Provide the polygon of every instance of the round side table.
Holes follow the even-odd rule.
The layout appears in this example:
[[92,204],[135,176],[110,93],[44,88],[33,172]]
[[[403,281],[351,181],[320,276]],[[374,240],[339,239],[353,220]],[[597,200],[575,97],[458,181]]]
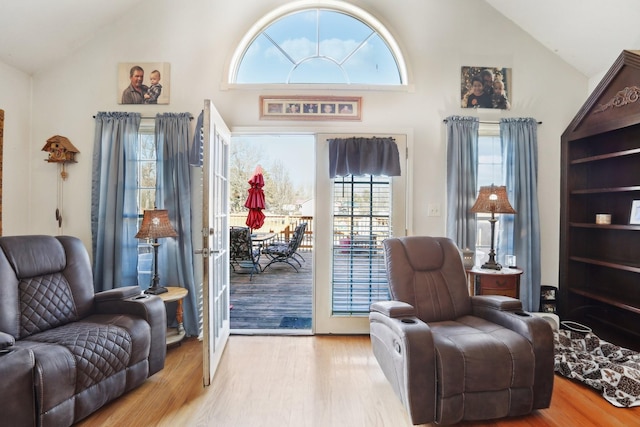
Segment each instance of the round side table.
[[176,320],[178,324],[177,328],[167,328],[166,341],[167,346],[181,342],[185,335],[185,332],[183,322],[183,298],[187,296],[188,290],[181,287],[165,287],[169,291],[158,295],[162,299],[165,304],[169,302],[177,302],[176,315]]
[[516,268],[503,268],[499,270],[483,269],[478,267],[467,270],[470,295],[503,295],[518,299],[520,294],[520,277],[523,273],[523,270]]

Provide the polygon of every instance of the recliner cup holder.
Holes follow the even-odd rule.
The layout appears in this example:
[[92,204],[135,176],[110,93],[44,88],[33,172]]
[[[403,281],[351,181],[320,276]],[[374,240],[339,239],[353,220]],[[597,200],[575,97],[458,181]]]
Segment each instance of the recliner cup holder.
[[529,317],[532,315],[523,311],[515,311],[514,314],[515,314],[522,317]]
[[407,324],[414,324],[417,322],[414,319],[404,318],[400,320],[402,321],[400,322]]

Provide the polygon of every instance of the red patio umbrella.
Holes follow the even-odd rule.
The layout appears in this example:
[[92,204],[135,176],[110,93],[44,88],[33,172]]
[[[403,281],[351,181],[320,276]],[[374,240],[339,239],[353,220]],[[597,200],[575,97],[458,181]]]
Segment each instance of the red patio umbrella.
[[248,191],[248,196],[244,206],[249,209],[249,211],[246,222],[246,225],[252,229],[258,229],[262,227],[264,223],[265,216],[262,211],[265,207],[265,198],[263,190],[264,182],[263,171],[260,165],[258,165],[255,170],[252,178],[247,182],[251,185]]

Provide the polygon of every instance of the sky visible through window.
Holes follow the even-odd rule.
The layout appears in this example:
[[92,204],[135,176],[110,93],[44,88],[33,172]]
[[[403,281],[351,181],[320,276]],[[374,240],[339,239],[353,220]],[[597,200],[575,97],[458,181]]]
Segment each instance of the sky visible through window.
[[[315,181],[315,137],[311,135],[265,135],[234,135],[231,143],[243,146],[243,151],[249,154],[253,161],[252,168],[259,165],[268,170],[276,161],[280,161],[289,175],[296,184],[308,188],[312,188]],[[247,175],[246,179],[252,177]]]
[[504,185],[502,173],[502,155],[500,141],[500,136],[480,136],[478,140],[478,168],[477,191],[482,186],[488,186],[493,184],[497,186]]
[[284,16],[270,24],[250,43],[243,56],[236,77],[236,83],[251,84],[269,83],[308,84],[326,83],[331,84],[362,84],[395,85],[402,84],[396,58],[382,37],[368,25],[354,17],[338,11],[319,9],[308,9]]

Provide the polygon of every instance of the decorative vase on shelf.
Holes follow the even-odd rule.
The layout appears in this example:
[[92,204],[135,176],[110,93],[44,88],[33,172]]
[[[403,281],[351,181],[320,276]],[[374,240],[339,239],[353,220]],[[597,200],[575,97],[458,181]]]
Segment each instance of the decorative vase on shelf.
[[475,263],[475,255],[474,251],[469,249],[470,248],[465,248],[462,252],[463,262],[464,268],[468,270],[473,268]]

